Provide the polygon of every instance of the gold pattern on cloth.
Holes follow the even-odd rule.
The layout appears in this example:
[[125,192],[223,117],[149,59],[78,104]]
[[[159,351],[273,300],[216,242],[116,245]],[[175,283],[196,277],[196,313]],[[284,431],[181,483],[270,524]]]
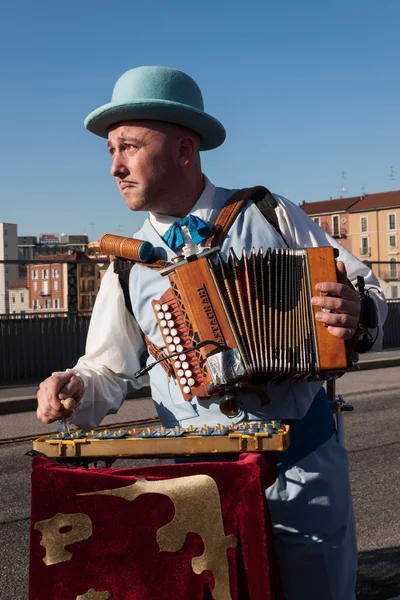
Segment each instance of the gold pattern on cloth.
[[160,528],[157,532],[157,540],[160,551],[177,552],[183,547],[187,535],[192,532],[201,536],[204,544],[204,551],[202,555],[192,559],[192,568],[197,575],[208,569],[214,576],[215,582],[212,596],[214,600],[231,600],[229,581],[229,567],[227,555],[227,548],[234,548],[237,544],[237,538],[232,534],[225,537],[218,486],[212,477],[202,474],[184,477],[153,481],[148,481],[143,478],[138,478],[134,484],[120,488],[80,494],[81,496],[90,495],[106,495],[120,497],[128,501],[133,501],[142,494],[155,493],[166,495],[174,503],[175,515],[171,522]]
[[[92,534],[92,523],[90,517],[81,513],[67,514],[58,513],[50,519],[37,522],[34,526],[34,530],[39,530],[42,534],[42,539],[40,543],[46,550],[46,554],[43,561],[47,566],[67,561],[72,558],[72,553],[64,549],[66,545],[70,545],[88,539]],[[66,532],[61,532],[60,529],[67,527],[72,529]]]
[[84,595],[80,595],[76,597],[76,600],[107,600],[113,595],[107,591],[102,592],[98,592],[96,591],[92,588],[87,591]]

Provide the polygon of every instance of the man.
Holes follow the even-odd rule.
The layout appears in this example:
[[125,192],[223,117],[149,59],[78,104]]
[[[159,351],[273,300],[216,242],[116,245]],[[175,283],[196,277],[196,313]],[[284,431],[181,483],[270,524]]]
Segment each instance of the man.
[[[346,452],[336,441],[325,395],[320,382],[270,383],[266,386],[271,404],[261,408],[259,397],[250,394],[239,396],[241,411],[231,420],[220,412],[217,398],[195,398],[189,403],[184,401],[176,381],[168,377],[158,364],[151,372],[152,395],[164,425],[198,425],[270,418],[291,420],[295,456],[283,463],[278,481],[267,491],[285,592],[287,600],[353,600],[355,596],[356,545]],[[88,130],[107,139],[112,161],[111,171],[129,208],[134,211],[145,210],[151,214],[135,238],[148,240],[156,247],[157,255],[168,260],[182,252],[182,242],[191,250],[200,250],[203,242],[191,239],[187,227],[177,224],[183,238],[170,247],[175,222],[189,215],[197,217],[203,228],[211,228],[233,191],[215,187],[201,172],[200,151],[215,148],[224,142],[225,132],[220,123],[204,111],[201,93],[194,81],[182,72],[160,67],[140,67],[127,72],[117,81],[111,102],[91,113],[84,122]],[[74,417],[76,425],[89,428],[99,424],[106,414],[117,411],[130,387],[140,387],[133,374],[142,367],[146,349],[143,333],[157,346],[162,347],[163,341],[151,307],[151,300],[162,295],[170,283],[153,270],[134,264],[129,277],[129,291],[133,315],[128,312],[118,276],[111,265],[104,278],[92,316],[85,355],[72,370],[54,375],[41,384],[38,394],[38,417],[46,424],[69,415],[59,401],[70,396],[79,401]],[[378,317],[378,329],[372,332],[379,345],[386,312],[383,296],[371,271],[325,233],[297,207],[279,196],[275,196],[280,234],[264,218],[254,203],[249,202],[236,220],[222,246],[222,253],[232,246],[238,255],[242,247],[299,247],[331,245],[338,248],[340,260],[337,264],[339,283],[321,282],[312,301],[321,309],[316,318],[326,324],[332,335],[349,341],[358,331],[361,307],[359,294],[347,284],[347,278],[355,284],[358,275],[364,277],[373,297]]]

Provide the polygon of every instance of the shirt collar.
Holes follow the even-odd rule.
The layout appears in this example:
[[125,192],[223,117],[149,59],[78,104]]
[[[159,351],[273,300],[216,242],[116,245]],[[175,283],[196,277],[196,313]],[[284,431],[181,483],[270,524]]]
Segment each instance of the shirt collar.
[[[205,186],[201,195],[193,208],[189,214],[194,215],[200,218],[211,225],[213,224],[213,205],[216,187],[209,181],[209,179],[204,175]],[[149,220],[151,224],[160,236],[163,236],[169,228],[177,219],[176,217],[149,213]]]

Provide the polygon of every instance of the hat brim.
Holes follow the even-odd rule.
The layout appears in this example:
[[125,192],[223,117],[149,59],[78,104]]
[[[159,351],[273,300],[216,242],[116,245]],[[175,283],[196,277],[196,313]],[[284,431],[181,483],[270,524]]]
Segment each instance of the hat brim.
[[107,138],[109,128],[116,123],[127,120],[152,120],[172,123],[186,127],[198,133],[202,139],[200,150],[210,150],[219,146],[224,142],[226,135],[224,127],[217,119],[206,113],[187,105],[164,100],[139,99],[134,102],[121,104],[109,103],[98,108],[86,117],[84,124],[89,131],[103,138]]

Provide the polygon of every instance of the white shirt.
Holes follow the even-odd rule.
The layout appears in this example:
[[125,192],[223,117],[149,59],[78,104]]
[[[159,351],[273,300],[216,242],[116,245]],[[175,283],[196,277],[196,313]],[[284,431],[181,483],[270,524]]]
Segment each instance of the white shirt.
[[[218,210],[213,206],[216,188],[205,175],[204,177],[205,187],[196,204],[190,212],[190,214],[200,218],[211,226],[213,226],[218,216]],[[166,233],[169,228],[177,219],[176,217],[162,215],[150,213],[149,218],[150,223],[161,237]],[[185,245],[182,253],[189,253],[197,252],[202,246],[202,244],[197,245],[192,240],[188,232],[187,227],[182,227],[181,231]]]
[[[72,370],[83,379],[85,391],[73,419],[76,425],[86,428],[98,425],[107,414],[117,412],[125,397],[127,391],[141,388],[141,381],[134,378],[134,374],[142,367],[137,349],[142,346],[142,336],[138,324],[126,308],[122,289],[118,278],[111,264],[102,281],[92,314],[86,345],[86,353]],[[375,276],[369,268],[355,257],[307,216],[305,212],[285,198],[275,195],[278,205],[276,211],[281,232],[289,247],[310,247],[331,245],[339,250],[339,259],[345,263],[349,280],[355,285],[358,274],[365,277],[366,288],[373,286],[371,293],[377,305],[379,317],[379,333],[373,349],[381,348],[383,333],[383,326],[387,313],[387,308],[382,291]],[[191,212],[213,226],[218,212],[212,208],[216,187],[205,177],[205,189]],[[150,222],[158,233],[162,236],[176,218],[150,214]],[[183,229],[185,242],[194,246],[187,234]]]

